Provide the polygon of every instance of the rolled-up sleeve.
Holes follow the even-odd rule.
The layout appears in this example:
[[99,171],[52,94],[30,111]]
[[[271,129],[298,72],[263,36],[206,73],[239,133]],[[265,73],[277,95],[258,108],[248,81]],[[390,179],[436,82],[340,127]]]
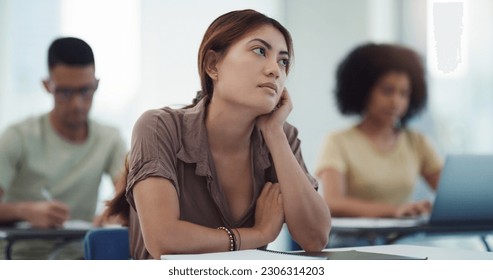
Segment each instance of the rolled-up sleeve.
[[127,177],[127,188],[126,193],[128,202],[135,208],[132,189],[138,182],[151,177],[160,177],[170,180],[173,185],[178,189],[176,174],[176,156],[179,146],[178,127],[172,116],[161,110],[149,110],[140,117],[133,128],[130,154],[129,155],[129,173]]

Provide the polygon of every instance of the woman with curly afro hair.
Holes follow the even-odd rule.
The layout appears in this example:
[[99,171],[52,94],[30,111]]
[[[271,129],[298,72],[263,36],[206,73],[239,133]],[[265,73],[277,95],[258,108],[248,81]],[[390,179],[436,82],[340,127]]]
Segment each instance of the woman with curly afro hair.
[[408,128],[407,124],[410,119],[422,111],[426,104],[427,96],[424,70],[419,57],[413,50],[397,45],[368,43],[355,48],[340,64],[337,71],[335,95],[339,111],[344,115],[359,115],[359,122],[353,127],[328,135],[323,145],[316,168],[316,175],[323,185],[324,197],[334,217],[392,217],[413,216],[428,213],[431,209],[431,202],[425,201],[411,202],[413,190],[418,178],[422,176],[431,188],[436,189],[443,162],[423,135]]

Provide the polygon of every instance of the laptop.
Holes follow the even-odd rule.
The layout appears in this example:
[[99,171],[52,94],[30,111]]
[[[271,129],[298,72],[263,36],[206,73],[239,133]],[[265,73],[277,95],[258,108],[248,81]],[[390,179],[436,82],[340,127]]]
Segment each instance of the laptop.
[[480,228],[485,226],[489,228],[493,227],[493,155],[448,155],[446,159],[439,182],[432,210],[430,214],[417,217],[389,218],[332,218],[332,226],[338,228],[339,232],[345,229],[378,229],[401,228],[409,228],[418,226],[441,227],[449,227],[456,228],[469,227]]
[[470,226],[493,225],[493,155],[448,155],[446,159],[441,175],[432,211],[429,219],[428,224],[435,226],[447,225],[454,226]]

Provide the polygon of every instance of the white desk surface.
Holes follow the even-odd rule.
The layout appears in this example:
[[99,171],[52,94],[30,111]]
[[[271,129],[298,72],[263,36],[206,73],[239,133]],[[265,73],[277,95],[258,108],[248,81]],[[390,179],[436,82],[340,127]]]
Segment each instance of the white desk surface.
[[350,247],[327,249],[325,251],[336,251],[355,250],[359,251],[379,253],[399,255],[424,258],[426,257],[430,260],[493,260],[493,253],[491,252],[467,250],[461,250],[445,248],[411,245],[381,245],[377,246],[372,246]]
[[[461,250],[445,248],[410,245],[380,245],[376,246],[346,247],[340,248],[326,249],[323,251],[345,251],[354,250],[362,252],[378,253],[418,258],[432,260],[493,260],[493,253],[483,251]],[[256,250],[243,250],[241,251],[212,253],[204,254],[166,255],[161,256],[161,259],[180,260],[290,260],[309,260],[311,257],[302,256],[279,254]]]

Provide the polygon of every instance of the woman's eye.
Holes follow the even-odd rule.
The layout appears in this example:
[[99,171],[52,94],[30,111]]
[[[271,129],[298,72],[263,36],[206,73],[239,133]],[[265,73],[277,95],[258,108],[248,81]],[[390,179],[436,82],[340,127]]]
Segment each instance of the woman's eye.
[[289,59],[282,59],[278,62],[284,67],[287,67],[289,64]]
[[265,54],[265,49],[263,48],[259,48],[261,47],[253,49],[254,52],[259,55],[265,56],[266,52]]

